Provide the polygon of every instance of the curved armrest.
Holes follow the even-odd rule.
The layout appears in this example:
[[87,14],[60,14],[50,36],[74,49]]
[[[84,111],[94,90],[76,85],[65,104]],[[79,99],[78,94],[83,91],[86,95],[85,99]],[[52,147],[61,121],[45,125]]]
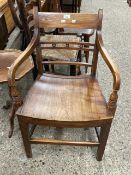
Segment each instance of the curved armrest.
[[19,96],[19,93],[16,88],[15,79],[15,75],[17,70],[22,63],[27,59],[28,59],[28,58],[32,53],[33,52],[35,47],[36,47],[37,39],[37,35],[33,36],[33,37],[27,48],[25,50],[14,62],[9,69],[8,74],[8,85],[10,89],[10,95],[14,97]]
[[109,55],[106,49],[105,49],[101,33],[99,30],[97,33],[97,46],[102,56],[102,57],[106,63],[110,70],[113,76],[114,81],[113,86],[113,90],[118,91],[120,88],[120,84],[121,80],[120,78],[120,74],[118,70],[118,69]]
[[110,96],[109,100],[107,104],[108,110],[109,108],[109,113],[113,116],[114,116],[117,105],[117,101],[118,97],[117,92],[120,88],[120,84],[121,80],[120,78],[120,74],[116,66],[113,61],[104,47],[102,36],[100,31],[97,31],[97,46],[102,56],[102,57],[106,63],[110,70],[113,76],[113,81],[114,79],[113,86],[113,90]]

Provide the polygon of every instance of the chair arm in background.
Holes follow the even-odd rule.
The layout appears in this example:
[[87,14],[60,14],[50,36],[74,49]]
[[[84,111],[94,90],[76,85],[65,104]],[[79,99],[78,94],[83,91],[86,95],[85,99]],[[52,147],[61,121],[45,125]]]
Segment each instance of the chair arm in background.
[[8,84],[11,98],[12,97],[18,97],[20,95],[17,89],[16,88],[16,84],[15,80],[16,72],[21,64],[27,59],[28,59],[30,55],[31,55],[34,50],[36,46],[37,40],[37,36],[33,36],[33,37],[27,48],[23,52],[14,62],[9,69],[8,74]]

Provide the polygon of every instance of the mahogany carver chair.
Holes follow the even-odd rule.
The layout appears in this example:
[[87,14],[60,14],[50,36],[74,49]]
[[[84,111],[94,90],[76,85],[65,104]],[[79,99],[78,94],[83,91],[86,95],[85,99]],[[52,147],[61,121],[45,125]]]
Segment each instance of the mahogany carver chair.
[[[4,50],[0,50],[0,81],[1,85],[3,83],[7,83],[8,81],[8,71],[10,67],[14,62],[22,53],[20,50],[12,49],[6,49]],[[27,59],[26,60],[18,69],[16,73],[15,80],[19,80],[24,76],[30,71],[33,69],[33,63],[31,59],[31,57]],[[17,110],[17,101],[15,107],[13,105],[11,102],[12,101],[7,101],[5,106],[2,108],[7,109],[11,106],[12,106],[11,111],[9,115],[10,124],[10,128],[9,137],[11,137],[13,132],[14,124],[15,111]]]
[[[15,107],[15,99],[19,99],[20,106],[16,113],[19,123],[24,145],[26,154],[28,158],[32,158],[31,144],[54,144],[69,145],[98,147],[97,154],[97,159],[98,161],[102,160],[111,125],[117,105],[118,93],[120,86],[120,75],[118,70],[104,47],[101,30],[102,22],[102,10],[98,10],[98,14],[91,14],[85,13],[81,14],[69,13],[67,19],[67,13],[46,13],[38,12],[36,6],[34,9],[34,17],[35,25],[33,37],[28,47],[9,69],[8,80],[10,95]],[[33,132],[37,124],[39,125],[62,128],[84,128],[91,127],[96,128],[96,130],[98,141],[78,141],[60,140],[44,138],[37,138],[33,137]],[[85,42],[54,42],[46,41],[40,42],[40,29],[46,26],[61,28],[91,28],[95,29],[95,39],[93,43]],[[29,56],[36,47],[37,54],[38,77],[27,94],[24,100],[21,99],[20,93],[17,89],[15,81],[16,72],[19,67]],[[87,49],[93,53],[92,63],[60,61],[43,61],[41,51],[48,48],[53,49],[79,49],[83,50]],[[84,66],[89,67],[90,71],[88,75],[70,76],[56,75],[43,73],[43,64],[60,64]],[[98,60],[98,52],[111,72],[113,79],[113,87],[108,101],[106,101],[102,92],[98,81],[96,77],[97,64]],[[29,128],[30,123],[34,126],[29,131]],[[100,135],[97,131],[97,127],[100,127]],[[84,46],[88,46],[88,48]]]

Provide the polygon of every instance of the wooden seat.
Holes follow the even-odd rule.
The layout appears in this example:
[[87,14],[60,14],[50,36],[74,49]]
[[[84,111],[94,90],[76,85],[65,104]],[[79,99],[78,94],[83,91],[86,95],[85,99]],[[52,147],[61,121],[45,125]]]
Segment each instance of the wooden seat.
[[[79,122],[86,127],[88,122],[93,121],[97,122],[112,118],[112,116],[108,114],[107,104],[106,103],[97,80],[95,78],[88,76],[68,77],[48,74],[44,74],[34,83],[32,87],[29,91],[23,105],[19,109],[16,114],[22,116],[26,116],[37,119],[41,119],[46,120],[50,123],[50,122],[54,121],[54,127],[56,122],[72,122],[76,127],[76,123]],[[37,99],[37,104],[36,102]]]
[[[26,153],[27,157],[31,159],[32,155],[31,144],[60,144],[65,145],[88,146],[94,146],[98,147],[97,152],[97,160],[102,160],[111,125],[117,105],[118,93],[120,86],[120,75],[118,70],[105,48],[103,43],[101,30],[102,26],[102,10],[98,10],[98,14],[90,14],[86,13],[80,14],[70,13],[67,17],[67,13],[46,13],[38,12],[37,7],[34,7],[34,22],[35,26],[34,31],[34,35],[29,45],[22,55],[15,62],[9,69],[9,77],[8,82],[10,94],[13,102],[13,107],[19,106],[18,112],[16,112],[18,119]],[[77,128],[94,127],[96,130],[96,134],[98,138],[98,141],[86,140],[88,141],[61,140],[33,137],[33,132],[36,126],[36,125],[51,126],[61,128]],[[94,34],[94,41],[90,42],[86,42],[82,41],[78,42],[53,41],[40,41],[40,30],[45,27],[60,28],[94,29],[96,31]],[[17,70],[34,50],[36,49],[38,72],[37,79],[28,92],[24,100],[22,100],[20,93],[16,87],[15,78]],[[91,63],[54,60],[56,61],[43,61],[42,57],[42,53],[45,49],[56,50],[79,50],[92,52],[93,57]],[[98,58],[98,52],[106,65],[105,67],[109,69],[113,77],[113,86],[108,101],[105,100],[97,79],[96,74]],[[72,76],[52,75],[43,73],[43,65],[47,64],[60,65],[72,65],[80,67],[88,67],[89,69],[88,75]],[[30,131],[29,129],[29,125],[33,125]],[[100,132],[97,131],[99,126]]]

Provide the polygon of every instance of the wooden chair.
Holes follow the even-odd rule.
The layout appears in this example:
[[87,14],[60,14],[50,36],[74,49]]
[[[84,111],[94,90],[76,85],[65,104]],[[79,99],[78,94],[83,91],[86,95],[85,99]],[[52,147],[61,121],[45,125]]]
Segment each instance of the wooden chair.
[[[56,144],[67,145],[90,146],[98,146],[97,155],[97,160],[100,161],[103,155],[108,137],[113,117],[114,117],[117,105],[118,91],[120,87],[120,76],[117,68],[104,47],[101,30],[102,22],[102,10],[99,10],[98,14],[72,14],[58,13],[47,13],[37,12],[36,6],[34,9],[34,16],[35,24],[34,35],[28,47],[9,69],[9,77],[8,82],[10,94],[15,108],[16,104],[16,100],[19,100],[20,107],[16,113],[19,123],[27,157],[32,157],[31,144]],[[97,133],[98,141],[77,141],[61,140],[34,138],[32,135],[36,125],[41,125],[62,128],[80,128],[95,127]],[[40,28],[46,27],[44,26],[56,28],[92,28],[96,30],[95,36],[95,41],[91,43],[87,42],[60,42],[40,41]],[[37,54],[38,76],[35,82],[29,91],[24,100],[21,99],[20,92],[16,89],[15,76],[17,70],[29,56],[33,51],[36,47]],[[54,61],[43,61],[41,51],[42,49],[67,49],[69,50],[74,49],[88,50],[93,52],[92,64],[80,62]],[[89,75],[73,76],[68,76],[47,74],[43,74],[43,64],[60,64],[84,66],[89,67],[91,70]],[[105,63],[111,72],[113,79],[113,87],[108,101],[106,102],[96,77],[97,64],[98,60],[98,53],[100,53]],[[33,128],[29,132],[29,125],[32,124]],[[97,131],[97,127],[100,127],[100,135]]]
[[[21,12],[19,7],[18,5],[19,1],[17,0],[16,1],[12,0],[8,0],[8,2],[11,12],[12,15],[16,26],[19,28],[22,35],[20,50],[24,50],[27,46],[29,43],[31,39],[31,36],[29,30],[26,26],[26,20],[25,22],[22,15],[21,17]],[[32,7],[29,8],[33,8],[33,5],[38,5],[38,3],[34,1],[32,1],[28,3],[27,4]],[[25,1],[21,1],[21,3],[25,3]],[[23,22],[24,20],[24,24]]]
[[[22,53],[20,50],[12,49],[7,49],[5,50],[0,50],[0,83],[3,83],[8,82],[8,70],[10,67],[15,61]],[[16,73],[15,80],[19,80],[25,75],[32,69],[33,69],[33,63],[31,59],[31,57],[27,59],[26,59],[24,63],[19,67]],[[15,111],[17,110],[17,101],[19,104],[19,102],[18,98],[15,106],[15,108],[13,104],[10,104],[10,103],[8,100],[6,105],[5,108],[8,108],[9,105],[12,105],[12,107],[10,115],[10,128],[11,128],[9,133],[9,137],[11,137],[13,132],[14,124]]]

